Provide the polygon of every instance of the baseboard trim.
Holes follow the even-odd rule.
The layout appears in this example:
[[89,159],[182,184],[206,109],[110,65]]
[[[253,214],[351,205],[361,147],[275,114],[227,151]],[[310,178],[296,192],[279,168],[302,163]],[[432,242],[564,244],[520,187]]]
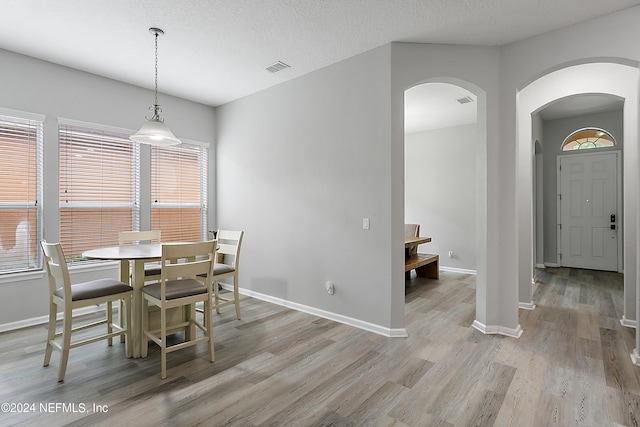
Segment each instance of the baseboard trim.
[[640,356],[638,353],[637,349],[636,347],[630,355],[632,361],[634,365],[640,366]]
[[476,270],[448,267],[440,265],[438,270],[449,272],[464,274],[477,275],[477,271]]
[[[50,316],[46,315],[7,323],[0,325],[0,333],[7,332],[24,328],[45,324],[48,322]],[[85,307],[73,310],[73,316],[76,316],[88,314],[92,314],[104,309],[104,307],[96,305],[97,306]],[[62,320],[63,312],[57,312],[57,320]],[[117,302],[113,304],[117,308]]]
[[531,302],[532,303],[527,303],[519,302],[519,308],[522,309],[530,310],[534,310],[536,307],[535,303]]
[[545,267],[549,267],[554,268],[560,267],[560,264],[556,263],[544,263]]
[[483,324],[476,319],[471,326],[486,335],[497,334],[515,338],[518,338],[522,335],[523,331],[519,323],[516,328],[508,328],[501,326],[496,325],[488,326]]
[[535,264],[535,267],[538,268],[542,269],[546,268],[546,265],[544,264]]
[[[403,338],[408,336],[406,328],[387,328],[357,319],[297,303],[256,292],[248,289],[239,288],[239,293],[247,296],[306,313],[351,326],[371,332],[387,337],[394,338]],[[220,283],[223,288],[227,290],[233,290],[233,286],[228,284]]]
[[620,321],[621,325],[627,327],[632,328],[636,328],[637,324],[637,322],[636,320],[632,320],[626,319],[624,315],[623,316],[621,320],[620,318]]

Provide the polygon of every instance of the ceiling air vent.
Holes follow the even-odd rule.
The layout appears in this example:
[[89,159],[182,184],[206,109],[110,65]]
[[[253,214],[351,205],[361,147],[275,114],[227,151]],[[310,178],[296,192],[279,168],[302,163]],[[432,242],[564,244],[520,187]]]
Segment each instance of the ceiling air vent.
[[270,65],[271,66],[266,67],[266,70],[272,73],[275,73],[287,68],[291,67],[285,63],[281,61],[279,61],[275,63]]
[[461,104],[464,104],[473,102],[473,99],[471,97],[467,96],[456,100]]

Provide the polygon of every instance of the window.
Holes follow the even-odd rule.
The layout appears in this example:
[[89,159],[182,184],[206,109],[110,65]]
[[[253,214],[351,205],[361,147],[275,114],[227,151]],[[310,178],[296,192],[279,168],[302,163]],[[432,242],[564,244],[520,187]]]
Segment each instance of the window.
[[162,240],[167,242],[176,241],[198,241],[207,239],[207,188],[208,150],[205,146],[183,143],[176,146],[162,146],[151,147],[151,228],[161,230]]
[[564,141],[562,145],[562,151],[568,151],[599,148],[606,147],[611,147],[615,145],[615,141],[612,135],[603,129],[595,128],[584,128],[576,131],[569,135]]
[[0,115],[0,189],[0,260],[0,274],[30,271],[42,269],[42,259],[39,242],[42,238],[41,214],[42,186],[42,150],[44,117],[23,118]]
[[118,245],[118,232],[124,230],[135,230],[139,228],[139,145],[130,141],[127,134],[106,130],[91,129],[62,123],[59,127],[59,155],[60,161],[59,192],[60,214],[60,241],[69,262],[82,261],[81,253],[94,248]]

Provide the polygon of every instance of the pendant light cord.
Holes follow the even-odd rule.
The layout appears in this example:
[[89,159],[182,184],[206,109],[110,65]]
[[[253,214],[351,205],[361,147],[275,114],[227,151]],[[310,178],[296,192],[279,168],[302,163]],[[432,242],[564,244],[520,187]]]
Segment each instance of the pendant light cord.
[[157,111],[158,103],[158,36],[158,32],[156,32],[155,35],[155,105]]
[[159,116],[162,111],[158,103],[158,36],[165,33],[161,29],[157,28],[149,28],[150,32],[154,35],[155,39],[155,72],[154,105],[150,106],[149,110],[153,113],[151,117],[146,117],[147,120],[151,121],[164,122],[164,120]]

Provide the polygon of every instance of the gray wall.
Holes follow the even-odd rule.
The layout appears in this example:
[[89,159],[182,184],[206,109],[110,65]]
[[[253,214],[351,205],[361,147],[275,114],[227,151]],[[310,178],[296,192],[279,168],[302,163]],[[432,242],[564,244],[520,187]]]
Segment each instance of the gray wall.
[[504,234],[503,225],[507,221],[499,207],[502,193],[500,171],[501,157],[499,136],[499,123],[500,113],[497,95],[500,85],[500,49],[496,48],[405,43],[393,43],[392,48],[392,115],[391,122],[392,198],[393,234],[396,238],[392,263],[393,290],[402,298],[404,293],[404,275],[401,237],[403,233],[404,215],[404,123],[403,111],[405,90],[418,84],[430,82],[443,82],[457,85],[466,89],[477,96],[478,108],[477,122],[475,179],[476,217],[476,304],[476,325],[489,325],[490,329],[511,332],[518,326],[517,315],[517,289],[501,285],[501,256],[500,237]]
[[[535,176],[534,187],[534,207],[535,215],[534,234],[535,250],[533,260],[534,265],[542,265],[544,257],[544,227],[543,214],[544,210],[543,195],[543,169],[544,165],[542,149],[543,133],[543,121],[539,113],[532,115],[532,139],[533,143]],[[520,301],[524,301],[521,296]]]
[[[389,156],[390,124],[390,46],[387,45],[217,108],[217,214],[219,228],[244,229],[240,286],[252,292],[388,328],[405,326],[402,301],[395,308],[401,313],[395,323],[391,320],[390,260],[392,256],[391,211],[391,166]],[[333,281],[336,294],[327,295],[325,281]],[[363,230],[363,218],[370,218],[370,230]]]
[[[57,122],[59,117],[127,129],[134,131],[139,128],[148,112],[147,107],[153,103],[153,91],[147,90],[0,49],[0,108],[15,110],[46,115],[44,134],[44,201],[43,206],[44,236],[47,241],[58,241],[58,150]],[[41,272],[17,275],[0,275],[0,325],[48,315],[46,274]],[[210,107],[169,96],[160,94],[160,102],[166,122],[178,137],[209,143],[214,141],[214,110]],[[105,271],[71,270],[72,281],[89,280],[104,274],[117,278],[117,268],[113,267]],[[210,184],[210,223],[214,223],[213,210],[214,186]],[[214,150],[210,150],[210,165],[215,163]],[[143,147],[141,155],[148,159],[148,147]],[[145,165],[141,170],[145,174]]]
[[544,262],[554,264],[559,263],[557,255],[557,155],[564,154],[561,149],[561,144],[568,135],[579,129],[587,127],[595,127],[604,129],[611,133],[617,143],[616,147],[610,149],[606,148],[600,149],[598,151],[620,150],[624,157],[623,144],[623,121],[622,110],[605,113],[592,114],[569,118],[544,121],[543,143],[544,183]]
[[[419,246],[419,252],[439,254],[441,267],[476,271],[476,241],[475,174],[477,135],[477,125],[471,124],[414,133],[405,134],[405,223],[420,223],[422,236],[432,237],[432,243]],[[448,258],[448,251],[454,251],[454,257]]]

